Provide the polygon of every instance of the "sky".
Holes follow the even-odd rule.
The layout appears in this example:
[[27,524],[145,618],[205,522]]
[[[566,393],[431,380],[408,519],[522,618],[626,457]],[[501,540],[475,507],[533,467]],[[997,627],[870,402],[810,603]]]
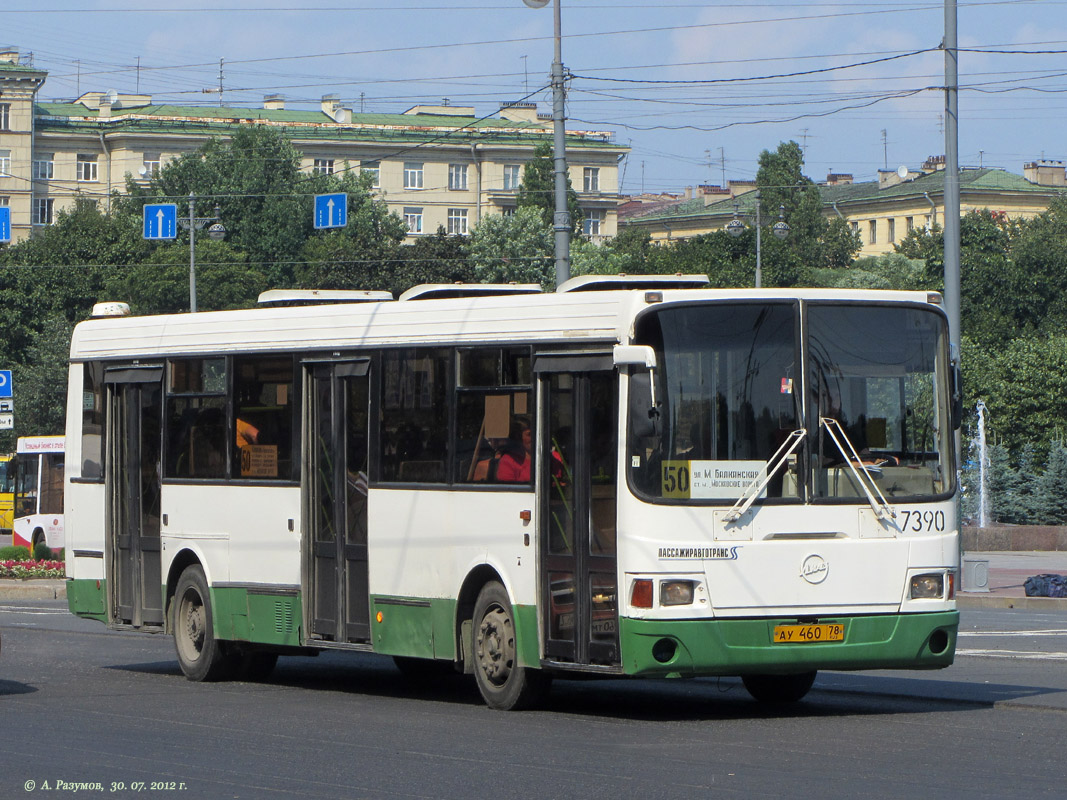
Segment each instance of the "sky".
[[[545,8],[531,9],[520,0],[221,0],[156,0],[151,4],[129,0],[6,0],[0,14],[0,44],[15,46],[48,74],[41,100],[68,100],[90,91],[151,94],[155,102],[214,106],[223,105],[260,107],[266,94],[282,93],[289,109],[318,109],[322,95],[335,94],[356,112],[400,112],[419,103],[473,106],[478,117],[493,114],[502,102],[526,99],[551,112],[549,74],[553,51],[553,2],[562,3],[562,60],[568,72],[567,129],[609,131],[632,150],[620,167],[621,193],[683,192],[686,186],[755,178],[760,152],[792,139],[803,147],[806,175],[819,182],[829,173],[852,173],[857,181],[876,179],[879,169],[917,168],[930,156],[944,153],[945,14],[942,0],[855,0],[851,3],[711,0],[554,0]],[[959,84],[959,158],[961,166],[1000,167],[1021,175],[1024,163],[1041,159],[1067,161],[1067,0],[958,0]]]

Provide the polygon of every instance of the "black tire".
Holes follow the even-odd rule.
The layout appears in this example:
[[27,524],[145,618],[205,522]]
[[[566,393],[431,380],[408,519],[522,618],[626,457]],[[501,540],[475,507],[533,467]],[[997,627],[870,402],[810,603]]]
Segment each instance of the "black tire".
[[202,568],[197,564],[186,568],[179,579],[172,603],[172,627],[179,664],[186,677],[192,681],[216,681],[228,676],[234,665],[233,657],[229,657],[222,642],[214,638],[212,611],[209,591]]
[[818,673],[814,670],[809,672],[779,675],[773,674],[754,674],[741,676],[746,689],[754,699],[762,703],[775,704],[783,704],[796,702],[802,699],[810,690]]
[[499,582],[490,582],[483,587],[475,603],[472,630],[472,647],[473,669],[479,690],[487,705],[498,710],[515,710],[533,707],[543,699],[550,685],[550,677],[540,670],[523,667],[518,662],[514,617],[507,593]]

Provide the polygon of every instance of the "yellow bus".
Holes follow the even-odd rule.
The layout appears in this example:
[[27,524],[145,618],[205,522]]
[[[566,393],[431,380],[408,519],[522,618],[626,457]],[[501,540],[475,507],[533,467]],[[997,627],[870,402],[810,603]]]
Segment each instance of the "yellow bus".
[[0,456],[0,534],[6,537],[12,535],[13,510],[14,504],[15,470],[15,460],[12,454]]

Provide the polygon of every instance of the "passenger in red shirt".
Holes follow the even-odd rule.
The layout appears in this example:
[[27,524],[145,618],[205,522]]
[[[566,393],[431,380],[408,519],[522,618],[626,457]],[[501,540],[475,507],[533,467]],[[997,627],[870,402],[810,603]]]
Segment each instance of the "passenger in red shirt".
[[496,476],[499,482],[520,482],[529,483],[531,478],[532,450],[532,431],[529,423],[521,418],[512,422],[508,442],[505,446],[498,462]]

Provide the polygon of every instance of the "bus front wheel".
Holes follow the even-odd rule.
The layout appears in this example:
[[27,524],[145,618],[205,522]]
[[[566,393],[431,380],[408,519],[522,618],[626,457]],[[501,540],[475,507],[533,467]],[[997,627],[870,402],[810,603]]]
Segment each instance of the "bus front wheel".
[[801,700],[811,688],[815,680],[817,672],[813,670],[808,672],[793,674],[778,675],[774,674],[753,674],[741,676],[746,689],[753,698],[760,702],[772,704],[792,703]]
[[222,678],[229,663],[221,644],[214,636],[210,597],[206,580],[202,568],[198,565],[192,565],[184,570],[178,582],[174,598],[172,626],[179,663],[183,673],[190,681],[212,681]]
[[472,630],[472,650],[476,680],[482,697],[491,708],[502,710],[529,708],[542,700],[549,687],[551,678],[541,671],[521,666],[518,661],[513,612],[506,591],[500,583],[493,581],[483,587],[475,603]]

